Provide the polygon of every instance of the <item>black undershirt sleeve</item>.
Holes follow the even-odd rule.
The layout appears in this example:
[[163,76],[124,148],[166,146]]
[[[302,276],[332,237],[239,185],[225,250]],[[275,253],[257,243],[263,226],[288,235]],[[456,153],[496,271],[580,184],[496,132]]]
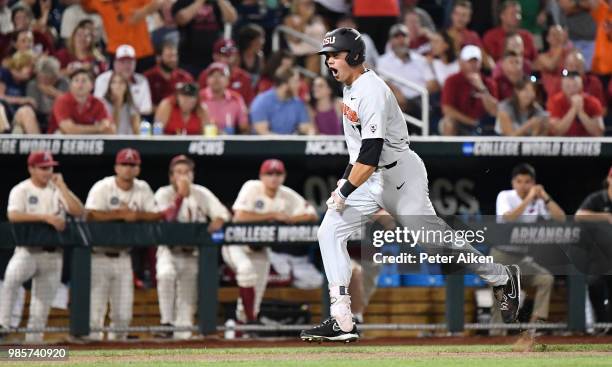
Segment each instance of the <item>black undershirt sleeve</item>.
[[371,139],[366,139],[362,140],[360,151],[358,156],[357,161],[358,162],[365,165],[377,167],[378,165],[384,142],[383,138],[375,138]]
[[348,179],[348,178],[353,167],[353,165],[349,163],[346,168],[342,177],[342,179]]

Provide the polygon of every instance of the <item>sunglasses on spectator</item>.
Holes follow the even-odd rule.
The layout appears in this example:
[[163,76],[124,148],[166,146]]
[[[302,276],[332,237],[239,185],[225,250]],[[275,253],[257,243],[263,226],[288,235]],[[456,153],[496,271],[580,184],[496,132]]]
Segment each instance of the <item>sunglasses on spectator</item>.
[[275,176],[279,176],[284,175],[284,172],[276,171],[270,171],[272,172],[268,172],[264,173],[264,175]]
[[579,77],[580,75],[581,74],[577,71],[570,71],[566,69],[565,68],[562,72],[562,76],[565,77],[573,78],[574,77]]

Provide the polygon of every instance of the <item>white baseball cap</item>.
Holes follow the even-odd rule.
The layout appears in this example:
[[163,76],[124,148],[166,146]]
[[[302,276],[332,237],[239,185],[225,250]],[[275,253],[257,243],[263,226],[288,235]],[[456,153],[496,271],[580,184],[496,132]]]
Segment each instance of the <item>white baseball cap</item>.
[[119,46],[116,50],[115,59],[123,59],[128,58],[135,59],[135,50],[132,46],[127,44],[124,44]]
[[460,59],[464,61],[468,61],[472,59],[476,59],[480,61],[482,60],[482,54],[480,48],[474,45],[467,45],[462,48],[462,49],[460,53]]

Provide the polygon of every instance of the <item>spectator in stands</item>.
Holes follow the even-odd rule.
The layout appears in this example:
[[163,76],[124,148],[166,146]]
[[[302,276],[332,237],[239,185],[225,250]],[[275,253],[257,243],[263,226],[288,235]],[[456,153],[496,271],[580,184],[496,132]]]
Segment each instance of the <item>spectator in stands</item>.
[[[390,28],[389,39],[391,49],[379,58],[377,68],[379,71],[394,75],[398,75],[405,79],[425,88],[430,92],[435,92],[437,87],[434,76],[425,58],[409,48],[410,36],[409,32],[406,26],[402,24],[397,24]],[[402,110],[409,114],[416,116],[420,116],[421,112],[421,100],[419,92],[407,86],[390,81],[389,84],[397,99]]]
[[[512,190],[503,190],[498,194],[496,202],[496,214],[500,222],[508,222],[531,223],[535,222],[541,217],[561,222],[565,220],[566,215],[562,208],[554,201],[541,184],[537,184],[535,170],[530,164],[523,163],[514,167],[512,171]],[[518,264],[522,270],[521,281],[528,287],[534,287],[536,291],[530,322],[545,322],[548,318],[551,292],[554,284],[554,278],[549,271],[534,261],[532,257],[526,255],[527,246],[500,246],[491,249],[490,253],[496,261],[505,264]],[[496,306],[492,316],[491,323],[501,323],[501,314]]]
[[154,49],[159,50],[165,42],[171,41],[178,45],[180,41],[180,35],[176,23],[172,14],[172,7],[175,1],[163,1],[162,5],[155,16],[156,22],[156,28],[151,31],[151,35]]
[[447,31],[440,31],[430,34],[432,50],[431,54],[428,60],[434,75],[438,90],[441,90],[447,78],[460,71],[459,63],[457,59],[457,54],[453,45],[453,40]]
[[352,4],[353,15],[358,25],[359,31],[368,34],[373,40],[379,53],[384,53],[386,43],[391,26],[397,22],[400,15],[400,11],[399,2],[395,0],[355,0]]
[[192,76],[185,70],[179,68],[178,51],[177,43],[167,39],[162,45],[157,54],[157,65],[143,73],[147,79],[150,87],[152,102],[155,109],[161,101],[161,100],[175,93],[175,85],[178,83],[186,83],[193,82]]
[[[360,32],[362,38],[365,44],[365,60],[366,64],[370,67],[376,67],[378,58],[380,56],[378,52],[375,44],[371,37],[366,33]],[[357,25],[354,18],[350,16],[342,16],[336,24],[336,28],[341,28],[343,27],[357,29]]]
[[31,30],[34,38],[34,46],[38,54],[39,53],[52,53],[54,50],[54,40],[52,35],[48,32],[39,30],[34,28],[32,11],[29,7],[20,4],[12,8],[13,36],[12,36],[14,40],[16,33],[26,30]]
[[110,80],[109,86],[102,99],[110,117],[116,126],[117,134],[122,135],[133,135],[139,133],[141,119],[132,97],[129,87],[129,82],[121,75],[117,73],[113,73]]
[[6,112],[4,105],[0,104],[0,134],[9,133],[11,132],[11,125],[7,115]]
[[[264,92],[274,87],[274,75],[279,72],[292,69],[295,65],[295,57],[287,50],[280,49],[268,57],[256,87],[257,95]],[[307,82],[302,78],[300,78],[300,85],[298,95],[299,98],[306,103],[308,103],[310,99],[310,90]]]
[[591,68],[595,46],[596,29],[596,25],[592,16],[591,11],[593,7],[593,0],[556,0],[562,12],[561,17],[561,25],[568,30],[568,36],[574,47],[578,49],[584,56],[588,72]]
[[472,5],[470,1],[466,0],[459,0],[454,3],[451,16],[451,23],[447,31],[449,35],[453,39],[454,43],[453,44],[456,54],[459,54],[462,48],[467,45],[474,45],[483,49],[483,45],[479,35],[475,32],[467,28],[470,23],[472,16]]
[[161,5],[161,0],[126,0],[119,2],[108,2],[92,0],[84,0],[80,3],[86,11],[97,12],[103,20],[104,27],[107,31],[107,52],[116,58],[119,53],[119,49],[122,45],[127,44],[131,45],[134,50],[134,57],[137,61],[137,69],[140,73],[154,65],[154,51],[152,45],[151,38],[147,26],[146,17],[151,14],[157,11]]
[[442,93],[442,106],[443,118],[440,123],[440,132],[444,135],[472,135],[476,134],[489,115],[494,116],[497,111],[497,99],[492,96],[496,94],[494,83],[484,77],[481,73],[482,54],[479,47],[472,45],[466,45],[460,53],[460,72],[447,78]]
[[[522,60],[522,66],[524,74],[528,75],[532,73],[532,62],[525,57],[525,50],[523,40],[519,34],[513,33],[508,33],[504,42],[503,56],[508,53],[513,53],[520,56]],[[499,76],[502,72],[503,55],[502,58],[498,60],[492,72],[492,76],[495,77]]]
[[495,132],[500,135],[507,136],[536,136],[548,134],[548,113],[537,103],[536,94],[536,88],[534,82],[529,78],[523,78],[514,84],[511,96],[499,103],[495,128]]
[[274,88],[258,95],[254,100],[251,106],[251,120],[253,129],[255,133],[260,135],[277,134],[292,134],[297,133],[309,135],[314,134],[314,129],[309,117],[305,104],[297,97],[299,86],[299,74],[293,69],[280,71],[275,75]]
[[583,82],[581,76],[578,72],[571,72],[564,70],[562,74],[562,91],[548,98],[547,107],[551,117],[551,134],[558,136],[602,136],[604,131],[603,118],[602,120],[603,109],[599,101],[594,97],[583,92]]
[[592,13],[593,18],[597,25],[597,30],[594,47],[595,47],[593,56],[592,69],[594,73],[604,76],[608,81],[612,74],[612,1],[608,0],[599,0],[598,2],[594,1],[592,2],[598,5],[593,8]]
[[[318,41],[322,41],[327,30],[322,18],[315,13],[315,6],[313,0],[293,0],[292,11],[284,20],[285,25]],[[292,54],[298,57],[306,68],[316,73],[320,73],[320,56],[316,53],[320,49],[299,39],[286,34],[285,38]]]
[[523,60],[522,56],[512,51],[506,51],[500,65],[501,72],[493,76],[493,81],[495,82],[497,91],[496,98],[499,100],[503,100],[512,96],[515,85],[524,79],[525,75],[523,69]]
[[263,48],[265,40],[265,34],[262,28],[255,24],[247,24],[238,31],[236,41],[239,54],[237,61],[240,64],[231,66],[239,66],[247,72],[250,76],[252,81],[252,86],[257,84],[265,62],[263,52]]
[[415,9],[419,8],[413,8],[404,12],[403,19],[403,23],[406,27],[410,36],[409,48],[418,54],[423,55],[428,55],[431,51],[430,36],[435,30],[430,29],[422,24],[421,18]]
[[155,114],[155,121],[163,124],[164,128],[164,133],[170,135],[200,135],[204,132],[204,128],[210,121],[207,111],[200,105],[198,85],[194,83],[180,83],[176,87],[176,94],[162,100]]
[[75,70],[81,68],[88,69],[95,77],[108,69],[107,61],[95,44],[93,35],[94,29],[93,22],[87,18],[77,24],[65,47],[56,52],[55,56],[60,62],[62,70],[64,75],[69,75]]
[[312,95],[310,102],[309,111],[311,116],[311,120],[313,121],[318,134],[323,135],[342,135],[342,100],[334,93],[335,87],[333,83],[330,79],[319,76],[313,80]]
[[237,13],[229,0],[221,0],[210,2],[203,0],[177,0],[172,7],[172,13],[178,27],[180,35],[179,54],[180,66],[191,73],[195,79],[208,65],[212,60],[213,44],[222,34],[225,23],[233,24],[237,19]]
[[[570,72],[578,72],[582,79],[584,92],[598,99],[604,110],[604,115],[606,114],[607,100],[605,93],[604,87],[600,79],[595,75],[586,72],[586,67],[583,55],[578,50],[574,50],[569,52],[565,59],[565,69]],[[553,90],[553,94],[554,94],[561,90],[561,78],[559,78],[559,82],[556,86],[557,88]]]
[[42,56],[37,62],[35,68],[36,77],[27,84],[26,91],[27,96],[34,100],[36,108],[35,113],[41,131],[46,131],[48,121],[53,109],[54,101],[63,94],[69,90],[69,83],[67,79],[63,77],[60,71],[60,64],[58,60],[52,57],[46,56]]
[[428,5],[423,2],[418,0],[402,0],[403,12],[403,16],[404,24],[408,27],[411,34],[418,34],[413,32],[414,31],[406,22],[405,15],[409,13],[414,13],[419,18],[418,22],[422,27],[426,28],[428,33],[436,31],[436,26],[429,12],[421,7],[417,6],[418,5],[424,6]]
[[73,3],[64,9],[61,20],[60,32],[60,36],[64,44],[67,44],[72,36],[75,29],[83,20],[91,20],[93,31],[92,35],[94,44],[98,44],[103,38],[106,38],[102,18],[96,13],[89,13],[85,12],[79,1],[77,3]]
[[[604,188],[594,192],[586,197],[575,214],[576,221],[585,222],[600,222],[604,225],[609,225],[612,221],[612,166],[603,184]],[[606,323],[612,322],[612,306],[610,301],[612,296],[612,276],[608,275],[598,276],[594,273],[589,280],[588,294],[595,313],[596,322]]]
[[[255,96],[255,93],[250,75],[243,69],[236,65],[238,62],[238,50],[233,40],[223,38],[216,41],[213,48],[213,61],[226,64],[230,69],[230,83],[229,88],[234,91],[238,92],[243,98],[246,104],[249,105]],[[198,84],[200,85],[200,89],[204,89],[206,86],[206,72],[204,69],[198,78]]]
[[70,91],[57,98],[53,106],[53,109],[48,128],[48,133],[77,134],[114,134],[116,131],[116,126],[110,119],[107,111],[102,101],[92,95],[93,85],[93,77],[89,71],[85,69],[77,69],[70,77]]
[[13,25],[11,19],[11,10],[9,6],[7,6],[8,0],[0,0],[0,36],[8,34],[13,31]]
[[547,15],[548,17],[547,9],[549,0],[517,0],[521,7],[521,20],[520,27],[531,33],[534,38],[534,44],[537,49],[541,49],[543,45],[542,33],[547,28]]
[[102,98],[108,89],[111,77],[113,73],[117,73],[123,76],[125,79],[130,81],[130,90],[134,101],[138,110],[141,115],[148,115],[153,113],[150,87],[147,79],[143,74],[135,73],[136,67],[136,54],[134,48],[130,45],[120,45],[116,50],[115,59],[112,70],[105,71],[96,78],[94,95],[98,98]]
[[36,116],[34,110],[36,107],[34,99],[26,95],[26,87],[33,74],[34,62],[34,56],[28,52],[25,53],[17,52],[10,57],[6,63],[6,68],[0,66],[0,101],[4,106],[7,117],[9,121],[13,121],[13,128],[17,128],[17,132],[22,132],[30,134],[35,134],[40,133],[40,129],[36,120]]
[[207,80],[207,88],[200,90],[200,101],[208,112],[211,122],[217,125],[218,131],[228,135],[233,135],[239,133],[249,133],[248,111],[245,102],[240,94],[232,90],[228,89],[229,83],[229,68],[226,64],[215,62],[210,65],[206,70]]
[[571,50],[571,44],[568,40],[568,35],[566,30],[559,25],[550,25],[546,39],[549,47],[547,51],[539,54],[534,65],[540,72],[544,89],[549,96],[556,92],[556,86],[560,84],[561,74],[566,57]]
[[[254,23],[260,26],[264,29],[266,35],[265,54],[268,55],[271,51],[271,46],[272,36],[277,26],[281,24],[285,16],[290,13],[291,0],[284,0],[273,2],[264,2],[257,0],[242,0],[233,2],[238,15],[238,21],[233,25],[235,29],[241,29],[245,24]],[[321,12],[316,12],[320,14],[324,16]]]
[[525,51],[524,57],[531,61],[535,60],[537,53],[533,40],[533,36],[528,31],[519,28],[521,17],[521,6],[515,1],[509,0],[502,3],[500,14],[500,26],[487,31],[483,39],[484,46],[487,52],[494,60],[498,61],[503,57],[504,49],[504,41],[508,33],[518,33],[523,40]]
[[34,39],[33,34],[31,30],[21,30],[13,33],[13,52],[29,52],[36,56],[40,54],[34,46]]

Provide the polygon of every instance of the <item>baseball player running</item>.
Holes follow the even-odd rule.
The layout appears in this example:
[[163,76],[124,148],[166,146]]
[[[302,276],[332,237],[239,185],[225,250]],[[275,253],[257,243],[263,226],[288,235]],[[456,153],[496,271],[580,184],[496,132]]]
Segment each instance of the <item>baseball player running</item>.
[[[196,309],[197,291],[197,250],[188,246],[162,246],[158,246],[156,268],[158,297],[162,326],[192,326]],[[212,192],[203,186],[193,183],[195,163],[185,155],[180,155],[173,158],[170,163],[169,170],[170,185],[159,188],[155,195],[156,202],[161,211],[173,206],[178,209],[176,219],[180,222],[209,222],[208,229],[210,233],[217,231],[231,218],[228,210]],[[191,337],[191,331],[182,331],[173,333],[174,339],[187,339]],[[164,337],[171,337],[170,332],[158,335]]]
[[[370,217],[382,208],[389,212],[402,226],[408,226],[408,216],[429,216],[427,224],[437,223],[441,229],[448,228],[436,215],[428,195],[428,185],[426,169],[420,157],[409,148],[408,130],[401,111],[393,94],[383,80],[364,66],[365,45],[359,32],[351,28],[340,28],[325,34],[320,54],[325,55],[328,68],[334,78],[345,85],[343,93],[343,127],[350,158],[345,174],[327,202],[328,208],[318,233],[318,238],[326,275],[328,280],[331,304],[330,317],[314,328],[301,331],[301,339],[307,341],[354,341],[359,337],[352,315],[348,290],[351,274],[351,262],[346,249],[347,238],[361,226],[364,217]],[[520,277],[519,267],[513,265],[508,267],[494,263],[476,265],[469,268],[494,287],[495,297],[500,300],[502,316],[507,323],[516,320],[519,301]],[[461,252],[471,252],[480,255],[473,247],[467,245],[461,248]],[[459,250],[449,244],[441,244],[449,250]]]
[[[136,178],[140,173],[141,158],[139,152],[134,149],[127,148],[118,152],[115,161],[115,175],[107,177],[95,183],[88,194],[85,206],[88,211],[88,219],[94,221],[124,221],[128,222],[143,221],[156,221],[164,218],[164,213],[158,213],[153,192],[147,183]],[[131,259],[127,248],[101,246],[92,248],[91,273],[91,295],[90,324],[92,328],[100,328],[104,326],[104,322],[107,311],[107,303],[110,302],[110,327],[128,327],[132,318],[133,296],[133,275]],[[122,332],[112,332],[108,334],[108,340],[119,340],[126,339],[128,333]],[[100,340],[104,337],[102,332],[92,332],[89,337],[94,340]]]
[[[233,206],[234,215],[233,221],[237,223],[260,222],[265,222],[269,221],[285,223],[315,222],[318,218],[315,209],[306,200],[293,190],[283,185],[286,175],[284,163],[276,159],[268,159],[261,164],[259,180],[249,180],[243,185]],[[259,248],[240,245],[222,246],[222,255],[225,262],[235,273],[239,291],[236,314],[237,320],[242,323],[253,324],[257,323],[260,306],[267,283],[270,265],[268,252],[270,248]]]
[[[30,222],[40,222],[49,224],[58,231],[63,231],[65,227],[65,213],[80,217],[83,213],[83,204],[66,185],[61,174],[54,172],[54,166],[59,165],[48,151],[35,151],[28,156],[28,169],[30,177],[17,185],[10,191],[8,203],[8,220],[13,223]],[[18,246],[9,262],[4,275],[4,282],[0,296],[0,328],[6,331],[10,328],[11,313],[20,286],[28,279],[32,279],[32,284],[28,328],[42,329],[46,326],[49,310],[61,281],[62,259],[62,250],[56,247],[24,247]],[[42,343],[43,333],[26,333],[26,343]]]

